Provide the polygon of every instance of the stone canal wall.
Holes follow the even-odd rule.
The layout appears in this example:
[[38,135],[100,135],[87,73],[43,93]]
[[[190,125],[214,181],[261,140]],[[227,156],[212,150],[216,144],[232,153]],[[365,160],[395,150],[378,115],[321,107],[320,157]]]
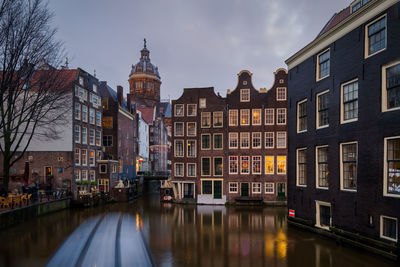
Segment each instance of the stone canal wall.
[[63,199],[37,203],[24,207],[18,208],[0,213],[0,230],[10,226],[26,221],[32,218],[38,217],[46,214],[65,209],[70,207],[70,198],[65,198]]

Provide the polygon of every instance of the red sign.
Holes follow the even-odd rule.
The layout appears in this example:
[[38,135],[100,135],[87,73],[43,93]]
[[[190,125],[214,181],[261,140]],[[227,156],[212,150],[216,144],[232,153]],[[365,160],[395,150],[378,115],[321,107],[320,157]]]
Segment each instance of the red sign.
[[295,210],[289,209],[289,217],[293,217],[294,219],[295,215]]

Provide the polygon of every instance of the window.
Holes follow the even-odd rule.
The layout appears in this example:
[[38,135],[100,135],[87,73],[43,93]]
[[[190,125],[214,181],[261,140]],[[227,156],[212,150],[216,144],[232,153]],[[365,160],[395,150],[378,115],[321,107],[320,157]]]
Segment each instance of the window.
[[345,144],[341,144],[340,148],[341,152],[340,156],[341,158],[341,190],[350,190],[354,191],[357,190],[357,143],[347,143]]
[[384,50],[386,47],[386,15],[384,15],[376,20],[367,25],[366,24],[365,32],[366,36],[365,37],[366,42],[365,45],[365,58],[366,58]]
[[175,176],[178,177],[183,177],[184,175],[184,164],[182,163],[175,163]]
[[81,174],[80,170],[76,169],[78,170],[75,170],[74,175],[75,173],[75,180],[77,181],[81,180]]
[[299,149],[297,149],[297,179],[296,177],[297,182],[296,185],[299,186],[307,186],[307,149],[303,148]]
[[203,180],[201,181],[202,183],[202,194],[205,195],[212,195],[212,181],[210,180]]
[[80,165],[80,150],[81,149],[77,148],[75,150],[75,165]]
[[297,131],[298,133],[307,131],[307,99],[306,99],[299,102],[298,101],[297,108]]
[[261,156],[252,156],[252,173],[255,174],[261,174]]
[[187,166],[187,176],[190,177],[195,177],[196,175],[196,163],[188,163]]
[[84,78],[80,76],[79,79],[79,84],[83,86],[84,84]]
[[95,130],[91,129],[89,131],[89,144],[91,145],[95,145]]
[[175,107],[175,116],[178,117],[183,117],[184,115],[184,104],[176,104]]
[[352,13],[353,13],[359,9],[360,7],[361,9],[361,1],[357,2],[352,6]]
[[96,142],[96,146],[101,146],[101,131],[96,131],[96,137],[95,138]]
[[187,104],[187,116],[197,116],[197,104]]
[[353,80],[342,85],[341,88],[341,123],[345,123],[353,121],[356,121],[358,117],[358,80]]
[[206,98],[200,98],[199,101],[199,108],[206,108]]
[[229,156],[229,174],[238,174],[238,156]]
[[103,117],[103,127],[106,128],[113,128],[113,118],[111,117]]
[[81,118],[81,105],[79,103],[75,103],[75,119],[80,120]]
[[317,56],[317,63],[318,61],[317,70],[317,78],[316,80],[318,81],[324,78],[329,76],[330,70],[330,49],[329,49],[327,50],[326,50]]
[[210,128],[211,126],[211,113],[209,112],[202,112],[201,115],[201,128]]
[[103,106],[103,110],[108,110],[108,98],[103,98],[102,104],[103,102],[102,108]]
[[87,166],[87,151],[86,149],[82,149],[81,152],[81,162],[83,166]]
[[241,165],[240,173],[243,174],[248,174],[250,173],[249,164],[249,156],[241,156],[240,158],[241,162],[240,167]]
[[261,194],[261,183],[257,182],[258,183],[252,183],[252,193],[255,194]]
[[250,102],[250,89],[240,89],[240,102]]
[[261,109],[253,109],[252,112],[252,125],[261,125]]
[[384,155],[384,195],[389,196],[400,197],[400,137],[388,137],[390,138],[385,138],[384,149],[385,150]]
[[196,157],[196,140],[187,140],[187,157]]
[[286,156],[277,156],[277,174],[286,174]]
[[95,124],[95,110],[91,108],[89,110],[89,123],[91,124]]
[[252,135],[252,148],[255,149],[261,148],[261,132],[253,132]]
[[183,157],[184,155],[184,149],[183,140],[175,140],[174,149],[174,156],[177,157]]
[[274,183],[265,183],[265,194],[274,194]]
[[397,218],[390,217],[386,216],[380,216],[380,236],[381,238],[396,242],[397,242],[398,238],[398,222]]
[[85,181],[87,180],[87,170],[82,170],[81,175],[82,180]]
[[80,125],[75,125],[75,143],[80,143],[81,139],[80,129]]
[[268,174],[274,174],[274,157],[272,156],[265,156],[265,173]]
[[111,147],[113,145],[112,140],[113,140],[111,135],[103,135],[103,146],[107,147]]
[[240,117],[241,115],[240,121],[240,125],[241,125],[245,126],[250,124],[250,116],[249,111],[250,113],[249,109],[243,109],[241,110],[240,111]]
[[201,173],[202,176],[210,176],[211,174],[211,162],[210,164],[211,158],[207,157],[206,158],[202,158],[201,165],[202,170]]
[[209,134],[203,134],[201,135],[202,139],[201,144],[201,149],[203,150],[207,150],[211,149],[211,139],[210,141],[211,135]]
[[222,176],[223,174],[223,158],[221,157],[214,157],[214,175],[217,176]]
[[331,225],[331,207],[330,203],[320,201],[316,201],[316,226],[320,228],[322,228],[328,230]]
[[238,124],[238,110],[229,110],[229,126],[237,126]]
[[82,144],[87,144],[87,129],[86,127],[82,127],[82,139],[81,137],[82,141]]
[[101,123],[102,119],[101,121],[101,115],[100,111],[96,111],[96,124],[97,126],[101,126]]
[[277,148],[286,148],[286,132],[277,132]]
[[82,105],[82,120],[83,122],[87,122],[88,120],[88,116],[87,107],[86,105]]
[[175,122],[174,125],[174,136],[184,136],[184,123],[182,122]]
[[400,109],[400,62],[399,61],[383,66],[382,71],[382,111],[392,110],[396,110]]
[[317,108],[317,129],[320,128],[328,127],[329,125],[329,113],[328,115],[329,107],[329,91],[324,91],[324,92],[317,94],[317,104],[316,102]]
[[230,182],[229,185],[229,193],[238,193],[238,183],[236,182]]
[[95,164],[95,151],[91,150],[89,152],[89,164],[90,166],[94,166]]
[[285,101],[286,99],[286,87],[277,87],[277,101]]
[[230,149],[234,149],[238,148],[238,133],[229,133],[229,147]]
[[223,112],[213,112],[213,127],[223,127]]
[[196,136],[196,122],[187,122],[187,136]]
[[99,164],[99,173],[107,173],[107,164]]
[[278,108],[277,111],[277,124],[280,125],[285,125],[286,123],[286,108]]
[[265,148],[274,148],[274,132],[265,132]]
[[328,178],[329,174],[328,165],[328,146],[319,146],[321,147],[316,147],[316,161],[317,167],[316,165],[317,188],[322,188],[327,189],[328,187]]
[[215,134],[213,135],[214,139],[213,145],[214,143],[214,148],[215,150],[219,150],[223,149],[223,134]]
[[265,109],[265,124],[268,125],[274,125],[274,109]]
[[243,148],[249,148],[250,142],[250,133],[246,132],[241,132],[240,135],[240,143],[241,143],[240,147]]

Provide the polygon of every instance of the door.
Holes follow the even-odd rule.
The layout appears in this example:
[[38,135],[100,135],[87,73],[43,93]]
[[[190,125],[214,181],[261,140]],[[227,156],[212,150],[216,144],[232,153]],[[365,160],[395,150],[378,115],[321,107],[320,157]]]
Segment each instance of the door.
[[52,167],[50,166],[45,166],[44,169],[45,172],[44,183],[50,183],[52,178]]
[[194,185],[191,183],[184,183],[184,198],[194,198],[193,193],[194,195]]
[[286,190],[285,185],[285,183],[278,183],[277,185],[278,189],[277,196],[282,198],[286,197],[285,188]]
[[249,195],[249,184],[247,183],[241,183],[241,196],[244,197],[248,197]]
[[214,199],[221,199],[222,197],[222,181],[214,181]]

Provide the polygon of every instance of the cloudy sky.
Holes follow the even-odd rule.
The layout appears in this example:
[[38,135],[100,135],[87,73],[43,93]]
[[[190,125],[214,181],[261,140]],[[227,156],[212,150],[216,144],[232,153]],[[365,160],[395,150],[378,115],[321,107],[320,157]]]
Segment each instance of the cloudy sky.
[[132,65],[139,61],[140,51],[143,47],[143,38],[147,38],[147,45],[152,63],[158,66],[162,80],[161,98],[176,99],[181,95],[183,88],[214,86],[215,90],[225,96],[227,89],[232,89],[236,84],[237,74],[243,69],[249,69],[253,74],[253,83],[256,88],[270,88],[273,81],[273,73],[277,68],[286,67],[284,61],[315,38],[318,33],[333,14],[349,5],[352,0],[174,0],[50,0],[49,6],[54,15],[54,24],[58,29],[58,38],[64,42],[69,58],[71,68],[80,67],[91,73],[95,70],[98,78],[107,81],[110,86],[122,85],[127,93],[129,89],[127,80]]

